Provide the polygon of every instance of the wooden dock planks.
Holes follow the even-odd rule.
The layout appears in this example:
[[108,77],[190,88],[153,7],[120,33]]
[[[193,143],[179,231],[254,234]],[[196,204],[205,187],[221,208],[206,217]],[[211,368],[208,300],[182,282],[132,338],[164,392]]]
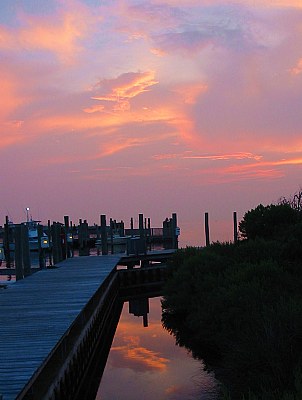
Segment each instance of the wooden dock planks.
[[0,397],[3,396],[3,400],[13,400],[45,359],[108,275],[117,265],[122,255],[78,257],[68,259],[59,264],[58,268],[42,270],[25,279],[8,285],[7,289],[0,289]]

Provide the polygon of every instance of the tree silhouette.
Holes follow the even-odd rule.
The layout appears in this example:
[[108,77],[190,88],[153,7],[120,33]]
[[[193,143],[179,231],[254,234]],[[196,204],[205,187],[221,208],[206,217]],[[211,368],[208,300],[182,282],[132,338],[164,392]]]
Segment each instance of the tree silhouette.
[[281,234],[282,230],[286,230],[289,226],[299,222],[300,213],[297,209],[293,208],[289,202],[284,202],[277,205],[272,204],[267,206],[259,205],[256,208],[249,211],[244,215],[243,219],[239,224],[239,230],[241,237],[245,239],[266,238],[266,239],[275,237],[276,234]]

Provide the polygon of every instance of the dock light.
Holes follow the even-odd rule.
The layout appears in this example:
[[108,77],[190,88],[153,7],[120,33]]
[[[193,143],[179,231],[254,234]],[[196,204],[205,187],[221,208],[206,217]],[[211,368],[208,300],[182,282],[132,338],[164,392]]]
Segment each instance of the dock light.
[[41,240],[41,247],[42,249],[49,248],[49,241],[47,237],[42,237]]
[[5,259],[4,252],[4,251],[3,247],[0,247],[0,261],[3,261]]
[[29,222],[29,212],[30,208],[28,207],[26,207],[26,210],[27,222]]

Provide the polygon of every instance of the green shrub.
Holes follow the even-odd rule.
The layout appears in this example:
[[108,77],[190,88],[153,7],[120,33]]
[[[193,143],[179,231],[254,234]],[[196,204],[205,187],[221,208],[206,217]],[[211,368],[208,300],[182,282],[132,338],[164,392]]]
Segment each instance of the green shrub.
[[[216,243],[204,249],[195,249],[190,248],[179,251],[176,256],[174,274],[165,287],[165,295],[162,302],[163,312],[163,324],[174,335],[178,344],[187,347],[195,357],[204,359],[207,369],[213,369],[235,398],[275,400],[297,399],[302,387],[301,371],[302,323],[302,299],[300,294],[302,285],[301,262],[294,262],[296,239],[290,238],[286,241],[258,239],[235,244],[226,243],[222,244]],[[292,255],[288,249],[292,249]]]

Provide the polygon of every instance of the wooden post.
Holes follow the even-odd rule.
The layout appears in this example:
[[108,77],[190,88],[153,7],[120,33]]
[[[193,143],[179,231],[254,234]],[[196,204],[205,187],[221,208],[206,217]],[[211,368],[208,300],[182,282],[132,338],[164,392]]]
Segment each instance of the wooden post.
[[169,247],[169,232],[170,222],[168,218],[166,218],[163,222],[163,241],[164,249],[168,249]]
[[79,219],[78,232],[78,242],[79,252],[79,256],[82,255],[83,243],[83,238],[82,223],[82,219]]
[[42,225],[38,225],[37,227],[38,237],[38,247],[39,261],[39,265],[40,269],[44,269],[46,265],[45,264],[45,251],[43,247],[42,249],[41,242],[43,235],[43,227]]
[[55,265],[61,261],[62,261],[62,255],[61,238],[60,233],[61,235],[61,224],[56,222],[54,222],[52,226],[52,235],[53,255],[53,261],[54,265]]
[[97,246],[96,244],[97,252],[98,257],[100,254],[100,244],[99,246],[100,240],[100,229],[98,225],[96,225],[96,240]]
[[63,246],[62,239],[64,235],[64,231],[61,223],[57,222],[57,227],[58,249],[59,261],[60,263],[63,259],[63,251],[62,244]]
[[16,225],[15,225],[14,229],[15,249],[15,260],[16,280],[18,280],[23,279],[24,275],[23,272],[22,251],[22,240],[21,225],[20,224]]
[[148,216],[147,225],[147,234],[149,246],[147,247],[149,247],[149,251],[151,251],[152,246],[152,242],[151,227],[151,222],[149,217]]
[[88,256],[90,252],[89,251],[89,246],[88,242],[89,236],[88,224],[86,220],[85,219],[83,223],[81,219],[78,221],[80,222],[79,229],[79,256]]
[[133,219],[132,216],[130,222],[131,235],[133,238],[134,234],[134,228]]
[[143,252],[145,255],[147,250],[146,245],[145,235],[144,222],[144,218],[143,214],[139,214],[139,236],[140,234],[139,248],[137,254],[142,254]]
[[141,239],[145,238],[144,237],[144,221],[143,214],[139,214],[139,234]]
[[89,243],[90,239],[89,226],[87,220],[84,220],[85,237],[85,255],[88,256],[90,255],[90,245]]
[[234,234],[234,243],[237,243],[238,239],[238,233],[237,218],[237,213],[235,212],[233,212],[233,218]]
[[52,267],[53,263],[53,240],[51,232],[51,223],[49,219],[48,221],[47,233],[49,244],[49,266]]
[[8,216],[5,217],[4,232],[4,251],[6,263],[6,267],[9,268],[10,268],[11,264],[10,249],[9,245],[10,239],[9,224],[9,220]]
[[70,249],[71,245],[68,240],[69,240],[69,235],[70,231],[69,226],[69,216],[64,216],[65,235],[65,256],[66,258],[70,258],[71,254],[70,253]]
[[113,233],[115,230],[115,221],[112,220],[112,218],[110,218],[109,233],[110,236],[111,254],[114,254],[114,250],[113,237]]
[[107,234],[106,219],[106,215],[101,215],[100,219],[101,225],[101,239],[102,251],[102,255],[107,255],[108,253],[108,249]]
[[24,273],[24,277],[31,275],[31,267],[30,254],[29,241],[28,228],[27,226],[22,224],[21,226],[21,230],[22,250],[22,260]]
[[172,248],[174,249],[178,249],[178,236],[176,235],[177,221],[177,215],[178,214],[174,213],[172,215]]
[[205,234],[206,242],[206,246],[209,246],[210,244],[209,227],[209,215],[207,211],[205,214]]

